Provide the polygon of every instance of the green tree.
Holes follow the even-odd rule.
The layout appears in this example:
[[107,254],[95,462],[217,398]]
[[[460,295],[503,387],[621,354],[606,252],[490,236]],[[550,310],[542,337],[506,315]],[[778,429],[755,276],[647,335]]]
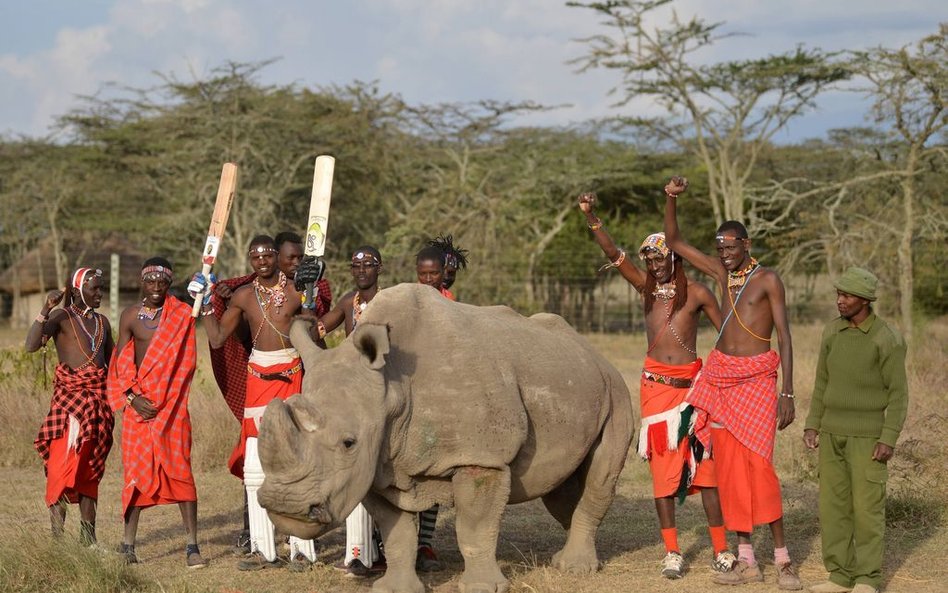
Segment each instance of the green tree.
[[665,117],[621,117],[625,122],[649,128],[657,140],[669,142],[682,151],[695,156],[705,170],[713,216],[718,225],[725,219],[743,220],[754,226],[760,221],[753,220],[748,209],[748,184],[760,157],[774,136],[813,105],[819,94],[850,75],[835,54],[799,47],[792,52],[760,58],[700,64],[699,53],[730,35],[721,31],[723,22],[710,23],[696,16],[682,20],[674,10],[667,25],[650,26],[657,10],[671,4],[672,0],[616,0],[605,2],[571,2],[567,5],[588,8],[605,17],[605,23],[615,33],[596,35],[582,40],[588,47],[585,55],[573,61],[584,71],[599,67],[618,71],[623,79],[612,91],[620,97],[617,106],[626,106],[638,99],[647,98],[667,112]]

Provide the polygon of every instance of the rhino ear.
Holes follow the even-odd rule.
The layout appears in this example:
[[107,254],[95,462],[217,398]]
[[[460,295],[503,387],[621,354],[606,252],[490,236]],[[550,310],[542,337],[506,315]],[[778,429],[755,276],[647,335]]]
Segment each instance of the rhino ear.
[[380,370],[385,364],[385,356],[390,352],[389,331],[387,325],[364,323],[358,325],[352,335],[353,342],[357,350],[362,354],[363,360],[368,367],[373,370]]

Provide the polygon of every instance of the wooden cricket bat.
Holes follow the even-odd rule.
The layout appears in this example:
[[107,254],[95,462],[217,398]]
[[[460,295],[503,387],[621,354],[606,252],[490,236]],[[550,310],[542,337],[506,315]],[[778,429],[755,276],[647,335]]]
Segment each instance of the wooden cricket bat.
[[[304,255],[322,257],[324,253],[328,230],[329,215],[335,159],[331,156],[321,155],[316,158],[312,191],[305,238]],[[313,288],[312,284],[307,284],[306,289],[304,306],[311,307],[313,302]]]
[[[237,164],[228,162],[223,165],[219,187],[204,249],[202,253],[202,273],[206,278],[210,273],[215,262],[224,233],[235,194],[238,174]],[[195,299],[192,310],[192,317],[199,317],[203,296],[199,294]]]

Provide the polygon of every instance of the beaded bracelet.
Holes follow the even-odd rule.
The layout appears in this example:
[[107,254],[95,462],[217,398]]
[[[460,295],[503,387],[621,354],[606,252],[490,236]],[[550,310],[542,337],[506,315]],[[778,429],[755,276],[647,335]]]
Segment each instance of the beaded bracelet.
[[790,399],[794,399],[795,398],[794,394],[790,393],[781,393],[780,392],[779,397],[785,397]]
[[128,406],[131,406],[133,401],[137,398],[137,394],[133,393],[129,393],[126,397],[126,401]]
[[624,261],[626,257],[626,252],[620,248],[619,255],[616,260],[606,264],[599,268],[598,272],[603,272],[606,270],[613,268],[618,268]]
[[596,231],[602,228],[603,224],[603,223],[600,218],[596,218],[596,221],[593,223],[587,223],[588,228],[592,231]]
[[48,315],[44,315],[40,312],[35,319],[36,322],[43,324],[47,321],[48,321],[49,317]]

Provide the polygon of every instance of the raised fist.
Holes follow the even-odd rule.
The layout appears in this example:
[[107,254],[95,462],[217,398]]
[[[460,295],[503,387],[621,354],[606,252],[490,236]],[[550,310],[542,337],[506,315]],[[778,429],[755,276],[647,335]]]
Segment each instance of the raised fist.
[[65,293],[65,289],[54,289],[47,294],[46,303],[46,309],[47,311],[51,310],[62,301]]
[[324,275],[326,266],[324,260],[316,256],[304,256],[301,260],[295,275],[294,284],[298,292],[303,292],[307,284],[314,284],[320,280]]
[[579,206],[581,210],[585,213],[591,213],[595,204],[597,200],[596,194],[592,192],[585,192],[579,195],[578,202]]
[[664,189],[667,196],[672,197],[676,197],[685,191],[688,186],[688,182],[686,178],[679,176],[673,176],[666,185]]

